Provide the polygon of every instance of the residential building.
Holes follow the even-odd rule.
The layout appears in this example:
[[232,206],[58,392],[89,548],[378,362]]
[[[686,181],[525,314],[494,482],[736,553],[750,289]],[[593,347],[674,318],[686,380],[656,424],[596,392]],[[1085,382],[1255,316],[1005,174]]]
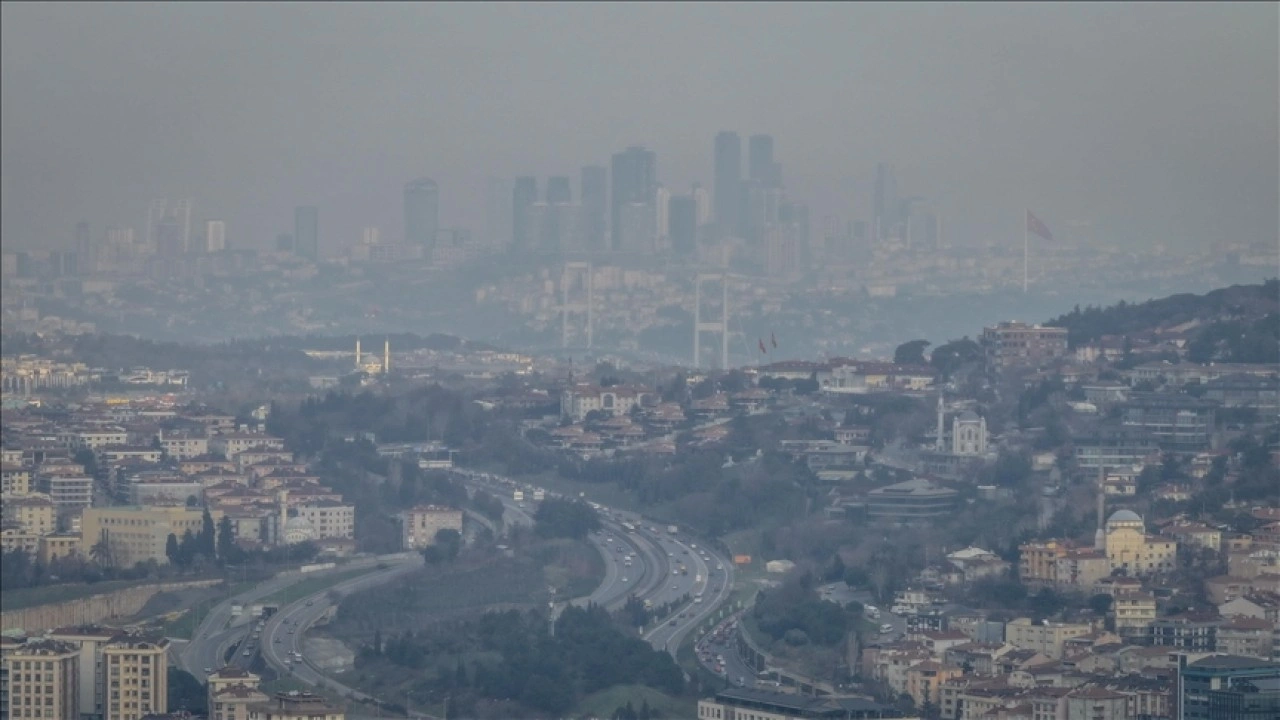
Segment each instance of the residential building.
[[107,702],[104,658],[103,650],[120,633],[119,629],[92,625],[59,628],[47,633],[46,638],[64,643],[76,649],[78,669],[77,692],[77,704],[83,716],[102,718],[106,711]]
[[320,501],[312,503],[296,505],[292,508],[298,516],[308,521],[315,532],[315,539],[342,538],[354,538],[355,507],[349,504],[332,501]]
[[84,555],[81,541],[82,537],[79,533],[52,533],[39,537],[37,547],[37,557],[40,563],[47,567],[57,559]]
[[1072,546],[1066,541],[1058,540],[1026,542],[1019,547],[1019,578],[1022,582],[1043,583],[1058,583],[1059,560],[1065,557]]
[[963,668],[950,666],[934,661],[927,661],[915,665],[909,668],[906,673],[906,691],[912,698],[917,708],[923,708],[927,705],[939,708],[941,701],[941,685],[950,679],[964,674]]
[[10,651],[3,660],[8,673],[8,695],[9,717],[15,720],[81,720],[80,706],[78,650],[70,644],[52,640],[31,640]]
[[106,709],[103,720],[141,720],[144,716],[168,712],[168,691],[167,662],[168,640],[162,637],[121,636],[110,642],[102,651],[107,687]]
[[1067,332],[1065,328],[1047,327],[1010,321],[984,328],[981,339],[990,367],[1002,368],[1014,366],[1039,366],[1067,356]]
[[577,422],[582,422],[591,411],[600,411],[610,416],[626,415],[635,407],[650,399],[653,394],[645,388],[636,388],[618,385],[607,387],[581,384],[563,391],[561,397],[561,415],[572,419]]
[[0,502],[0,516],[5,524],[14,524],[25,532],[39,536],[50,534],[56,530],[56,518],[55,505],[47,495],[5,495]]
[[1101,580],[1109,576],[1111,569],[1105,551],[1091,548],[1073,548],[1057,561],[1057,582],[1060,586],[1082,589],[1094,587]]
[[0,466],[0,494],[13,494],[18,495],[30,493],[32,487],[31,468],[25,465],[6,463]]
[[1206,653],[1214,651],[1217,645],[1216,636],[1218,626],[1222,623],[1222,619],[1211,613],[1199,613],[1189,612],[1160,618],[1150,623],[1150,639],[1153,646],[1177,648],[1184,651]]
[[6,635],[0,635],[0,720],[10,720],[9,710],[10,680],[7,659],[9,655],[20,648],[25,643],[25,638]]
[[1032,650],[1053,659],[1061,659],[1066,641],[1072,638],[1089,634],[1093,629],[1090,625],[1082,623],[1035,622],[1028,618],[1019,618],[1005,624],[1006,641],[1016,647]]
[[1065,696],[1066,713],[1064,720],[1128,720],[1128,695],[1098,687],[1085,687],[1073,690]]
[[1264,619],[1238,616],[1224,620],[1217,628],[1215,647],[1217,651],[1233,655],[1263,659],[1280,660],[1280,653],[1277,653],[1277,643],[1280,639],[1280,625]]
[[434,545],[437,533],[441,530],[449,529],[462,533],[463,511],[454,508],[431,505],[421,505],[405,511],[401,515],[403,548],[407,550],[419,550]]
[[1157,617],[1155,596],[1148,592],[1125,592],[1114,595],[1111,613],[1116,633],[1123,638],[1145,637],[1148,633],[1148,627]]

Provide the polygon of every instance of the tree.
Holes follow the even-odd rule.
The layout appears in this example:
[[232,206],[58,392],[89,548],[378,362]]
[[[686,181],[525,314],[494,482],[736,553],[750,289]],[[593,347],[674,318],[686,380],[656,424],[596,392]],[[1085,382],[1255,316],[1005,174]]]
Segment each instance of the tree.
[[208,507],[205,507],[203,512],[202,521],[202,528],[198,538],[199,546],[198,551],[207,558],[211,559],[215,557],[216,553],[216,548],[215,525]]
[[[235,551],[233,527],[229,516],[224,515],[218,523],[217,546],[217,552],[218,556],[224,563],[231,559]],[[174,544],[176,549],[176,539],[171,533],[170,538],[174,540]]]
[[894,363],[901,365],[926,365],[928,364],[924,356],[924,349],[930,345],[929,341],[921,339],[917,339],[901,344],[895,349],[894,358]]
[[114,567],[114,559],[108,530],[103,527],[98,541],[90,548],[90,557],[101,567]]
[[177,537],[173,532],[167,535],[165,552],[166,556],[171,564],[178,564],[179,554],[179,545]]
[[207,698],[205,686],[191,674],[178,668],[170,666],[167,671],[167,700],[168,708],[172,711],[179,710],[202,715],[206,713],[207,707]]
[[930,364],[941,373],[944,378],[949,378],[957,370],[969,363],[981,361],[983,357],[982,349],[977,343],[966,336],[959,340],[951,341],[935,348],[930,357]]

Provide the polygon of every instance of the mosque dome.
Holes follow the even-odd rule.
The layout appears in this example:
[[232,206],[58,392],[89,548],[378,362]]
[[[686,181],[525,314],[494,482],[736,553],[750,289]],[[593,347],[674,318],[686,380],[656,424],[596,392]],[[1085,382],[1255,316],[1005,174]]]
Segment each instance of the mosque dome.
[[1135,523],[1141,525],[1144,520],[1136,513],[1127,509],[1121,509],[1113,513],[1108,519],[1106,523],[1109,526],[1120,524],[1126,524]]

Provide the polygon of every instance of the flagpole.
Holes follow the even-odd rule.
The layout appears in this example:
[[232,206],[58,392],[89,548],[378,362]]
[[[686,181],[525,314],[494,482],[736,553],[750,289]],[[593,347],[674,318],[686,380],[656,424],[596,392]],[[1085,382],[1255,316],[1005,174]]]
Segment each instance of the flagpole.
[[1028,254],[1029,240],[1028,236],[1029,214],[1029,210],[1024,210],[1024,268],[1023,287],[1024,295],[1028,290]]

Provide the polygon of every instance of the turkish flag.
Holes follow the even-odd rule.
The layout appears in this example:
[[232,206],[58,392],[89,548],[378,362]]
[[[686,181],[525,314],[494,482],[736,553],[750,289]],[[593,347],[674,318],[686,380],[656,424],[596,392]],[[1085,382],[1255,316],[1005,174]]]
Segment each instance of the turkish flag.
[[1051,232],[1044,223],[1028,210],[1026,216],[1026,230],[1050,241],[1054,239]]
[[762,339],[758,339],[758,346],[761,353],[767,353],[767,351]]

